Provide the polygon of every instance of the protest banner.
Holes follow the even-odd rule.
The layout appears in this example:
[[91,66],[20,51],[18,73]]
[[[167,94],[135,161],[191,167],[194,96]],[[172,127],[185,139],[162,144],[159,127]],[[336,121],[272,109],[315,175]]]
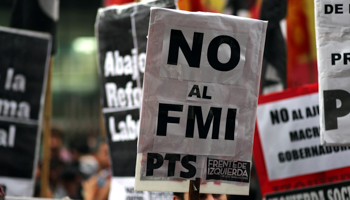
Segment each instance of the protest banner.
[[113,178],[111,188],[120,188],[120,185],[124,185],[125,189],[124,193],[118,193],[118,199],[123,199],[122,194],[130,194],[130,184],[126,184],[125,179],[133,181],[135,174],[135,166],[137,151],[137,138],[139,134],[139,117],[142,93],[142,88],[145,65],[147,39],[150,10],[150,6],[156,6],[172,8],[176,8],[174,0],[154,0],[117,6],[112,6],[99,9],[97,16],[95,27],[95,33],[98,41],[99,71],[101,82],[101,106],[108,140],[112,169]]
[[[136,174],[135,190],[150,190],[188,192],[188,180],[194,180],[199,177],[205,185],[200,187],[200,192],[207,193],[241,194],[246,196],[249,191],[249,182],[254,128],[264,42],[267,23],[262,21],[214,13],[197,13],[159,8],[151,8],[151,14],[148,41],[140,126],[140,135],[138,139],[138,157]],[[212,184],[225,189],[220,190],[215,187],[205,187]]]
[[51,35],[36,32],[10,28],[0,27],[0,127],[0,185],[6,187],[6,195],[19,196],[32,196],[34,191],[35,172],[38,160],[38,152],[39,148],[42,117],[42,113],[44,102],[44,94],[46,86],[47,73],[49,64],[51,48]]
[[306,199],[319,200],[346,200],[350,198],[350,182],[348,181],[344,181],[339,183],[327,184],[319,186],[305,188],[292,191],[275,193],[266,195],[266,200],[278,200],[297,199],[301,199],[308,200]]
[[316,41],[317,49],[318,73],[319,77],[320,105],[320,113],[321,143],[324,145],[341,145],[345,146],[350,144],[350,136],[349,132],[350,124],[350,106],[350,91],[349,87],[350,82],[349,65],[350,51],[349,47],[350,43],[350,23],[349,2],[345,0],[336,0],[332,1],[322,0],[315,0]]
[[350,155],[350,147],[324,146],[320,145],[320,126],[319,117],[320,113],[318,100],[319,96],[317,83],[298,88],[286,90],[282,92],[265,95],[260,97],[257,112],[257,126],[255,135],[253,155],[262,195],[263,196],[268,193],[290,190],[345,180],[350,178],[350,162],[348,158]]

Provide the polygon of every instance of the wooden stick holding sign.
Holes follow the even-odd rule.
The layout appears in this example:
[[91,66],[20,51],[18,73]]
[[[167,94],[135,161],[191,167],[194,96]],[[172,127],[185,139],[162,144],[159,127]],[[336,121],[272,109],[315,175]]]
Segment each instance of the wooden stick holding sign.
[[51,56],[48,74],[46,90],[45,99],[43,127],[43,156],[42,161],[41,180],[40,197],[50,197],[49,194],[49,183],[50,161],[51,155],[50,148],[51,126],[52,103],[51,84],[52,71],[53,63],[53,59]]

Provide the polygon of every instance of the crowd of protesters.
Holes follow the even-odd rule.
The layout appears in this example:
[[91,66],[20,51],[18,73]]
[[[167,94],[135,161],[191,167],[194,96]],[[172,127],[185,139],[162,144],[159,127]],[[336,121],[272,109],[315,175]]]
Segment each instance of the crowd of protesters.
[[[51,132],[50,143],[50,163],[48,195],[49,198],[61,198],[68,197],[72,199],[97,200],[104,200],[108,198],[111,174],[108,147],[106,139],[101,136],[100,138],[91,138],[81,137],[70,140],[67,145],[63,145],[63,137],[64,135],[62,131],[54,128]],[[36,175],[36,187],[34,196],[40,197],[41,183],[40,185],[41,175],[40,171],[41,165],[39,162]]]
[[[67,197],[71,199],[94,200],[107,200],[110,188],[111,174],[109,152],[106,138],[101,136],[98,138],[93,137],[89,138],[85,137],[73,138],[65,146],[63,143],[64,135],[62,131],[55,128],[51,130],[50,145],[50,160],[49,185],[46,198],[57,198],[61,199]],[[256,190],[259,187],[253,183],[257,182],[252,180],[251,188],[249,196],[201,194],[200,199],[207,199],[250,200],[260,199]],[[41,162],[39,162],[36,173],[36,186],[34,194],[35,197],[40,197],[41,182]],[[185,194],[175,193],[173,199],[185,200],[189,198]],[[257,178],[253,177],[254,180]]]

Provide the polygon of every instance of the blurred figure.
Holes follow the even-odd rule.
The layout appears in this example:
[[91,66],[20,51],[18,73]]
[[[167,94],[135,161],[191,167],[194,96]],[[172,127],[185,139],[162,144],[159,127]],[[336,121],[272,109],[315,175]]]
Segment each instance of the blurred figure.
[[61,174],[63,170],[65,165],[61,160],[55,159],[51,159],[50,163],[49,180],[49,185],[52,195],[53,195],[58,192],[55,191],[59,191],[61,186],[59,184],[60,174]]
[[97,172],[99,168],[99,164],[95,156],[92,155],[86,139],[78,138],[71,140],[70,147],[70,149],[72,157],[72,164],[76,166],[79,170],[81,173],[83,180],[87,180],[89,178]]
[[50,145],[51,156],[51,160],[59,160],[63,162],[64,163],[70,163],[71,161],[71,157],[69,151],[62,145],[63,139],[63,132],[60,130],[56,128],[52,128],[51,130]]
[[[282,84],[282,89],[287,89],[287,68],[286,70],[287,62],[287,57],[286,42],[281,30],[280,22],[286,17],[287,13],[287,0],[263,0],[261,8],[260,17],[261,20],[268,20],[268,25],[266,35],[263,64],[262,70],[261,81],[261,87],[260,91],[262,94],[265,87],[278,84]],[[279,81],[268,81],[266,75],[267,69],[269,63],[276,71]]]
[[108,200],[109,188],[110,190],[111,173],[109,155],[108,144],[105,142],[101,142],[98,147],[97,151],[95,155],[97,160],[99,164],[99,171],[93,176],[83,183],[84,195],[84,199],[87,200]]
[[77,166],[72,165],[68,165],[64,167],[59,176],[58,184],[53,192],[53,198],[60,198],[67,197],[67,196],[72,199],[83,199],[82,194],[81,196],[82,190],[82,184],[81,186],[82,179],[81,174]]
[[95,155],[97,160],[99,164],[99,169],[100,171],[105,169],[109,169],[110,168],[110,164],[109,153],[108,146],[107,142],[101,142]]
[[[228,196],[225,194],[199,194],[199,200],[228,200]],[[174,193],[173,200],[189,200],[189,193]]]
[[[63,145],[63,138],[64,134],[63,133],[60,129],[56,128],[52,128],[49,142],[50,152],[50,158],[49,181],[49,185],[48,190],[46,193],[49,197],[53,197],[52,196],[60,186],[59,185],[59,178],[62,171],[66,164],[69,164],[71,161],[71,157],[69,152]],[[35,176],[35,185],[34,196],[36,197],[40,197],[41,183],[41,173],[42,161],[40,160],[36,169]]]

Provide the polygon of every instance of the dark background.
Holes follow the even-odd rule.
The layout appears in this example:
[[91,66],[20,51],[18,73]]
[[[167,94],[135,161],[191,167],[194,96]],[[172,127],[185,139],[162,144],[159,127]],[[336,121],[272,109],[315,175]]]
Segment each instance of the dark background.
[[[94,35],[94,27],[97,11],[103,4],[103,0],[60,0],[60,5],[59,20],[57,26],[57,49],[54,58],[52,81],[52,127],[56,127],[60,129],[64,132],[64,140],[68,142],[71,137],[77,137],[89,135],[96,137],[102,135],[102,118],[100,113],[99,94],[99,85],[96,46]],[[8,27],[10,23],[12,5],[14,0],[0,0],[0,26]]]

